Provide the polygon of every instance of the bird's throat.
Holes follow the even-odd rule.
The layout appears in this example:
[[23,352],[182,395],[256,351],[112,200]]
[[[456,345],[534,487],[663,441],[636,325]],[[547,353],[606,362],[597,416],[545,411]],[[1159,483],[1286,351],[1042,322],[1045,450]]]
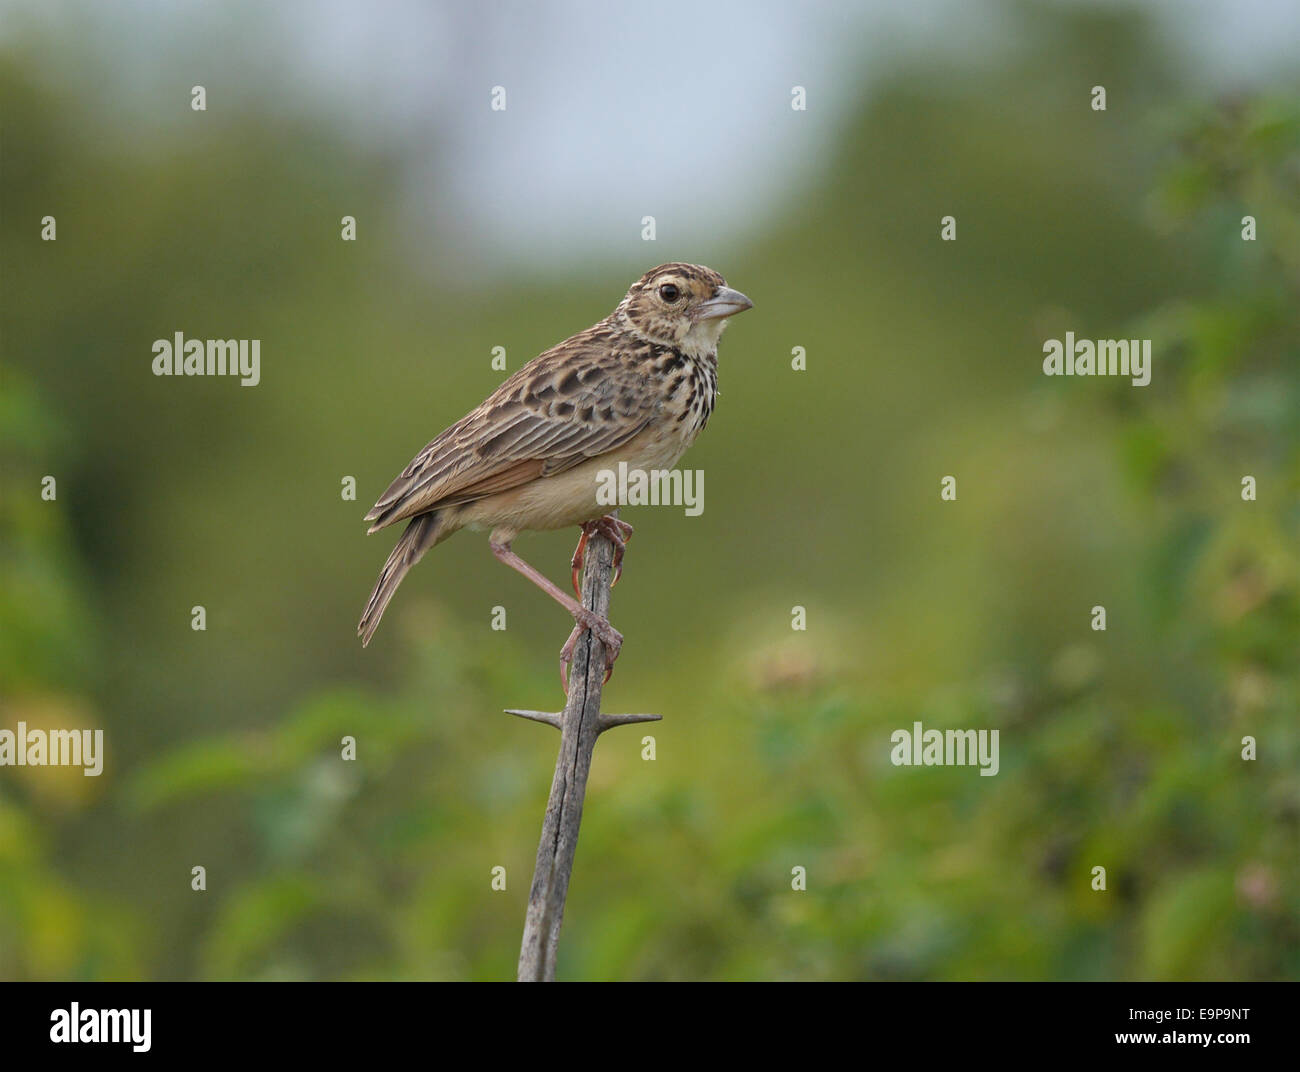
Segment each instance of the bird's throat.
[[697,359],[708,357],[716,358],[719,339],[728,322],[727,318],[717,318],[698,322],[689,329],[678,345],[678,349],[690,356]]

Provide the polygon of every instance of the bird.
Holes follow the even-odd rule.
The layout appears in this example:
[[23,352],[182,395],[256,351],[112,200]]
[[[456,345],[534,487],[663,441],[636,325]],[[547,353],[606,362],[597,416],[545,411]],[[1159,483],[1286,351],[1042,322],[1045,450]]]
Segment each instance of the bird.
[[567,668],[583,630],[591,630],[604,644],[607,680],[624,640],[605,617],[586,609],[511,549],[519,532],[580,526],[581,536],[571,563],[575,594],[588,536],[600,531],[614,544],[616,581],[632,527],[598,501],[599,474],[625,463],[629,471],[671,468],[706,426],[717,399],[717,343],[731,317],[754,306],[746,295],[727,286],[722,274],[701,265],[673,261],[653,268],[632,285],[610,315],[532,359],[501,383],[488,398],[422,448],[366,514],[369,535],[404,520],[407,526],[384,564],[358,624],[358,634],[367,647],[400,582],[428,550],[462,529],[486,531],[493,556],[537,585],[573,616],[575,626],[560,654],[561,681],[567,692]]

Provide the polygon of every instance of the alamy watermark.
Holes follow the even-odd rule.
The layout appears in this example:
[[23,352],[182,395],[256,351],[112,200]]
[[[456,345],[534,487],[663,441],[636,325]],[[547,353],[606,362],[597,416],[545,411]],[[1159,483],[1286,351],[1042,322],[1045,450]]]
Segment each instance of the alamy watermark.
[[54,1009],[50,1015],[50,1041],[54,1043],[95,1043],[130,1044],[134,1052],[148,1052],[151,1048],[151,1009],[111,1009],[81,1008],[78,1002],[72,1002],[67,1009]]
[[1152,344],[1150,339],[1115,340],[1109,339],[1100,340],[1076,339],[1073,332],[1066,332],[1064,341],[1050,338],[1043,345],[1043,371],[1045,375],[1088,376],[1130,376],[1134,386],[1145,386],[1150,383]]
[[891,742],[894,746],[890,754],[891,762],[897,766],[952,766],[979,765],[981,776],[995,776],[999,769],[999,730],[955,730],[923,729],[921,721],[915,721],[911,730],[899,729],[891,733]]
[[103,768],[103,730],[29,729],[24,721],[19,721],[16,730],[0,728],[0,766],[82,766],[84,776],[99,776]]
[[173,340],[159,339],[153,343],[152,371],[157,376],[240,376],[241,386],[256,386],[260,381],[260,340],[234,339],[185,339],[182,332],[176,332]]
[[626,462],[619,462],[617,469],[602,469],[596,475],[596,500],[598,505],[610,507],[648,505],[683,506],[686,516],[699,516],[703,510],[703,491],[704,475],[702,470],[677,470],[629,468]]

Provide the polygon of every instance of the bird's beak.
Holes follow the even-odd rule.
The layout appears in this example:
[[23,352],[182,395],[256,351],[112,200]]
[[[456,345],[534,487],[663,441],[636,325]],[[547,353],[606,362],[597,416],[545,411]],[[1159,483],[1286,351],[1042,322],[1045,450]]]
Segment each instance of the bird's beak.
[[694,318],[698,321],[726,318],[754,307],[753,302],[741,292],[724,286],[720,288],[714,296],[697,307]]

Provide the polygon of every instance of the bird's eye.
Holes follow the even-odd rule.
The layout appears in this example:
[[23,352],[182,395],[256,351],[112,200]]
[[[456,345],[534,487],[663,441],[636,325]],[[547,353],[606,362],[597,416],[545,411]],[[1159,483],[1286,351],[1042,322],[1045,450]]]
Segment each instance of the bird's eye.
[[666,283],[660,287],[658,293],[662,300],[670,304],[678,300],[680,296],[680,291],[678,287],[671,283]]

